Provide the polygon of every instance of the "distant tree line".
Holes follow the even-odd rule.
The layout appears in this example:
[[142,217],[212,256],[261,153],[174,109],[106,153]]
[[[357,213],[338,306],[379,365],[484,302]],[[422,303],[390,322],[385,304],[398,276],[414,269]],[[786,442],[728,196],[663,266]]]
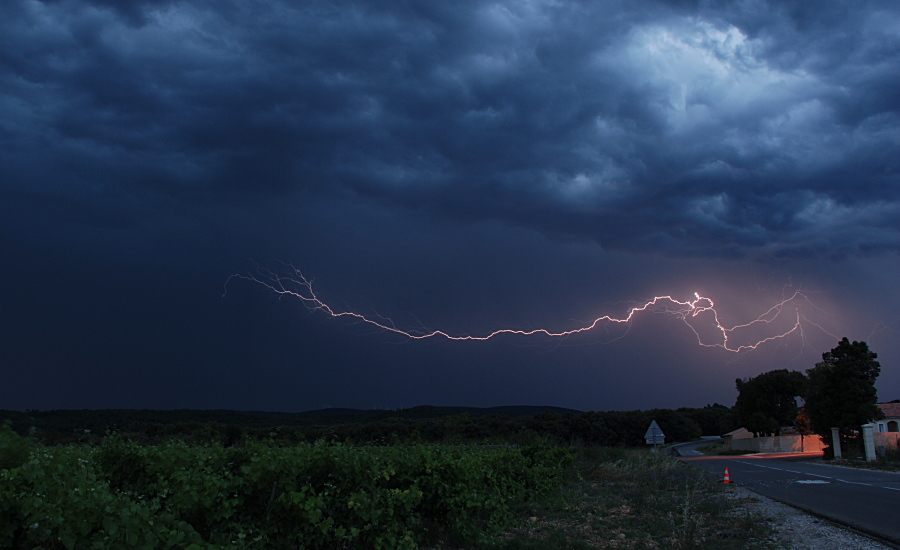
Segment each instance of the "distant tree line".
[[233,411],[142,411],[116,410],[0,411],[0,423],[7,422],[17,432],[45,444],[100,443],[105,436],[113,433],[137,442],[152,444],[175,440],[191,443],[214,443],[226,446],[238,445],[247,440],[271,440],[288,444],[322,440],[374,444],[414,443],[418,442],[506,444],[527,444],[540,440],[566,445],[637,446],[645,445],[643,437],[651,421],[656,420],[665,433],[667,442],[689,441],[704,435],[719,435],[737,427],[731,408],[716,403],[702,408],[656,409],[641,411],[600,411],[580,412],[560,409],[528,414],[500,413],[479,414],[477,409],[461,412],[448,408],[425,407],[398,411],[358,411],[342,414],[301,415],[244,413]]

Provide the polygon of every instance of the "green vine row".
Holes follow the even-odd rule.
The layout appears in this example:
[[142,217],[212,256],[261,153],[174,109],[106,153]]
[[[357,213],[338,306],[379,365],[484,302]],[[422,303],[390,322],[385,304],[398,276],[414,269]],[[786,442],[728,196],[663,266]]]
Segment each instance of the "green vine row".
[[568,450],[552,446],[496,447],[421,445],[399,446],[359,446],[319,443],[286,447],[250,442],[241,447],[193,446],[177,442],[148,447],[109,436],[101,446],[34,447],[20,465],[0,469],[0,547],[37,549],[166,548],[192,549],[323,548],[410,549],[439,542],[475,544],[479,538],[500,531],[512,519],[511,506],[558,488],[574,458]]

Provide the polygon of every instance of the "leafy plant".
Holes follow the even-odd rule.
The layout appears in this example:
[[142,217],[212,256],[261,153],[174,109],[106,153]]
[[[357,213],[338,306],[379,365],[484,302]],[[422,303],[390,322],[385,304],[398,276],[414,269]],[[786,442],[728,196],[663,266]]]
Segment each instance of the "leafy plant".
[[8,423],[0,424],[0,469],[11,469],[22,465],[29,457],[31,450],[31,445],[28,439],[20,436],[12,430]]
[[7,548],[225,548],[334,548],[413,549],[432,541],[451,540],[471,545],[508,526],[515,504],[550,492],[564,481],[571,454],[565,449],[541,446],[527,448],[419,445],[383,447],[320,443],[281,447],[260,441],[239,447],[192,445],[176,442],[147,447],[116,437],[108,437],[101,446],[40,447],[18,468],[0,471],[0,547]]

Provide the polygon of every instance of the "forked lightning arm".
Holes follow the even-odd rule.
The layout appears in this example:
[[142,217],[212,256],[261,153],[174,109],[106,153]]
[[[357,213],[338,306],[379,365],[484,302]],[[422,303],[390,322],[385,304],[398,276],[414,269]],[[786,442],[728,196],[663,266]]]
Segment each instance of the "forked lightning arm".
[[[234,278],[248,280],[266,287],[277,295],[297,298],[311,310],[324,312],[332,317],[348,317],[384,330],[417,340],[439,337],[454,341],[485,341],[503,334],[528,336],[543,335],[554,338],[569,336],[590,331],[605,323],[629,324],[635,315],[645,311],[660,311],[680,319],[693,331],[700,346],[723,349],[735,353],[755,349],[765,343],[784,338],[794,333],[803,331],[802,317],[798,308],[793,308],[796,315],[793,325],[777,334],[765,337],[752,344],[731,345],[730,338],[735,330],[750,328],[755,325],[771,324],[783,314],[787,306],[802,301],[808,302],[807,296],[798,289],[774,305],[761,315],[748,323],[727,327],[721,323],[713,300],[695,293],[692,300],[681,301],[669,295],[655,297],[642,305],[630,308],[625,316],[621,318],[605,315],[582,327],[558,332],[543,328],[529,330],[509,329],[500,329],[484,335],[453,335],[440,330],[418,333],[398,328],[388,319],[377,319],[352,311],[337,311],[318,297],[311,282],[297,269],[290,265],[290,274],[284,275],[259,267],[253,275],[234,274],[225,283]],[[705,343],[700,334],[687,320],[704,313],[711,313],[714,324],[714,332],[721,333],[721,341],[714,343]]]

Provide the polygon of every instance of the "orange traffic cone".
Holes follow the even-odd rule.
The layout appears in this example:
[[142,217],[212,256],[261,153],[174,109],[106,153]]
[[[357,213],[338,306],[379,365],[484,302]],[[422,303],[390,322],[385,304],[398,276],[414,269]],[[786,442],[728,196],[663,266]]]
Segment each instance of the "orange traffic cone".
[[724,475],[723,483],[727,484],[731,483],[729,473],[728,468],[725,468]]

